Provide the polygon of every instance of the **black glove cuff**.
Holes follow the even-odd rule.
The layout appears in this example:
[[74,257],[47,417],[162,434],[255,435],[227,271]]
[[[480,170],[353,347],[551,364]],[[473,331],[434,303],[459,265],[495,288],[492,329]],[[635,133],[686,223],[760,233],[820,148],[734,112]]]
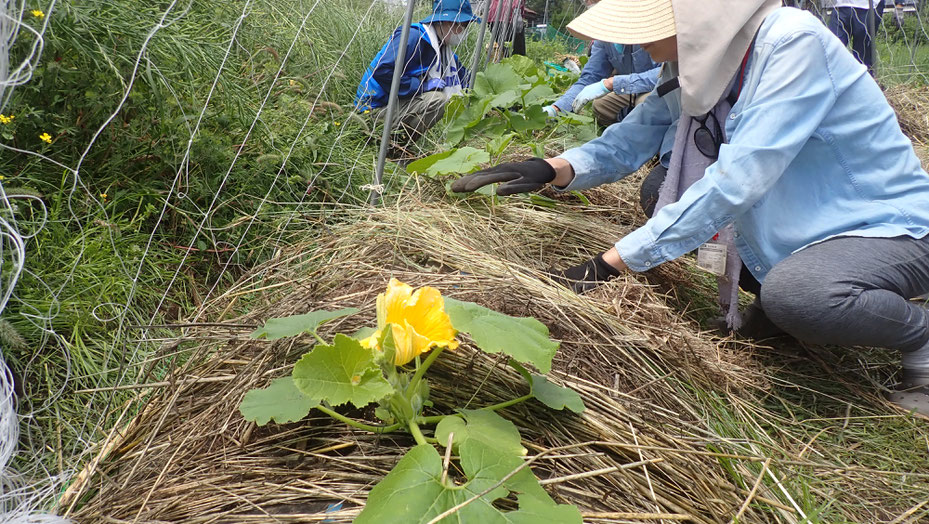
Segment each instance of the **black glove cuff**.
[[617,277],[622,273],[604,260],[602,254],[596,256],[593,260],[594,265],[596,269],[596,275],[603,280],[608,280]]

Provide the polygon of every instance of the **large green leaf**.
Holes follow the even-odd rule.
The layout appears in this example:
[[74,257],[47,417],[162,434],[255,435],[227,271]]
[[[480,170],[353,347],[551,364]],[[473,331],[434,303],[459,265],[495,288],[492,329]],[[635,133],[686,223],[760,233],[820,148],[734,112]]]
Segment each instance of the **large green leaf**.
[[264,326],[251,333],[252,339],[265,338],[269,341],[298,335],[305,332],[315,333],[319,326],[327,321],[357,313],[358,308],[347,308],[334,311],[316,311],[300,315],[295,315],[287,317],[273,318],[267,320]]
[[278,423],[285,423],[298,421],[306,417],[313,408],[319,405],[319,400],[309,397],[295,387],[292,377],[282,377],[272,381],[269,387],[262,389],[253,389],[246,393],[239,407],[240,412],[246,420],[255,422],[260,426],[265,426],[271,419]]
[[542,129],[547,126],[547,115],[542,109],[542,105],[532,105],[521,113],[507,112],[507,117],[513,129],[519,132],[524,132]]
[[501,63],[510,66],[516,74],[526,77],[539,75],[541,71],[537,63],[533,60],[527,57],[519,55],[514,55],[501,61]]
[[544,324],[531,317],[511,317],[476,304],[445,297],[445,309],[451,320],[453,327],[458,331],[469,334],[477,346],[487,353],[503,353],[522,363],[531,363],[544,373],[550,372],[552,360],[558,348],[559,344],[549,338],[549,330]]
[[479,72],[476,76],[473,92],[480,97],[489,97],[512,91],[516,91],[522,82],[522,77],[516,73],[510,65],[495,63],[488,66],[485,71]]
[[553,89],[549,85],[543,84],[544,85],[539,85],[532,88],[522,96],[523,105],[527,107],[541,102],[551,98],[555,93]]
[[338,405],[350,402],[359,408],[392,394],[394,389],[384,377],[380,368],[375,361],[374,350],[362,347],[358,341],[342,334],[337,334],[332,345],[319,344],[311,351],[307,353],[295,364],[292,375],[296,387],[309,397],[316,398]]
[[420,173],[432,176],[450,174],[465,174],[476,170],[483,163],[490,162],[490,155],[487,151],[469,147],[464,147],[459,149],[431,155],[407,165],[407,171],[411,173]]
[[531,373],[524,367],[514,360],[510,360],[508,364],[518,371],[526,380],[529,383],[531,391],[534,397],[547,406],[553,409],[560,410],[567,408],[576,413],[580,413],[584,411],[585,407],[582,399],[577,392],[569,388],[556,385],[549,381],[547,377]]
[[512,455],[519,456],[525,455],[527,451],[521,444],[521,437],[515,425],[492,410],[463,410],[460,416],[447,416],[436,426],[435,435],[439,443],[444,446],[447,444],[449,435],[453,433],[453,445],[459,445],[469,439],[476,439],[507,453]]
[[[461,484],[442,478],[442,459],[434,447],[425,443],[412,448],[383,480],[371,490],[366,506],[354,522],[358,524],[424,524],[446,511],[488,490],[489,492],[439,522],[443,524],[464,523],[497,524],[517,523],[522,524],[573,524],[582,522],[580,514],[576,507],[556,504],[542,488],[528,467],[521,470],[505,482],[500,481],[520,466],[524,459],[503,453],[480,441],[471,439],[460,445],[461,468],[466,477]],[[518,493],[519,510],[504,513],[492,505],[494,501],[512,492]]]

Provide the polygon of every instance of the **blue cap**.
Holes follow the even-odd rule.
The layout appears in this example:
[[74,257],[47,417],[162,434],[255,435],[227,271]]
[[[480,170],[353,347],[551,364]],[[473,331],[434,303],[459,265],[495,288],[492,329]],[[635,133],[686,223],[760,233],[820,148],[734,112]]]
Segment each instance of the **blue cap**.
[[480,22],[479,18],[474,16],[472,10],[469,0],[434,0],[433,14],[421,21],[421,23],[448,22],[461,23]]

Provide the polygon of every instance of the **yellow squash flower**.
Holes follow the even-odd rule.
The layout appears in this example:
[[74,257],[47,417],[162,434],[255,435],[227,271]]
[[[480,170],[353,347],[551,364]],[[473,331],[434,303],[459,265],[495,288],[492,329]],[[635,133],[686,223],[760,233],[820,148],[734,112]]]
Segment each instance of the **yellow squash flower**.
[[439,291],[432,287],[422,287],[414,292],[411,286],[392,278],[385,293],[379,294],[377,298],[377,311],[378,329],[372,336],[360,341],[364,347],[379,349],[378,342],[385,328],[390,325],[396,350],[395,364],[399,366],[408,363],[416,357],[429,351],[434,347],[443,347],[454,350],[459,344],[455,337],[457,333],[444,309],[444,301]]
[[47,132],[42,134],[38,136],[41,140],[49,144],[53,143],[52,142],[52,137]]

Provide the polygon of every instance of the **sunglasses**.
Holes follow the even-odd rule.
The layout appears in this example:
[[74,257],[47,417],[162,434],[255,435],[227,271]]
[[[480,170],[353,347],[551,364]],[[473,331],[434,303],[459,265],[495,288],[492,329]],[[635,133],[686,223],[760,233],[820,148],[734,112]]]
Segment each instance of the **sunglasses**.
[[694,142],[698,150],[705,156],[712,159],[718,159],[723,133],[719,122],[712,111],[700,117],[693,118],[701,125],[694,131],[693,138]]

